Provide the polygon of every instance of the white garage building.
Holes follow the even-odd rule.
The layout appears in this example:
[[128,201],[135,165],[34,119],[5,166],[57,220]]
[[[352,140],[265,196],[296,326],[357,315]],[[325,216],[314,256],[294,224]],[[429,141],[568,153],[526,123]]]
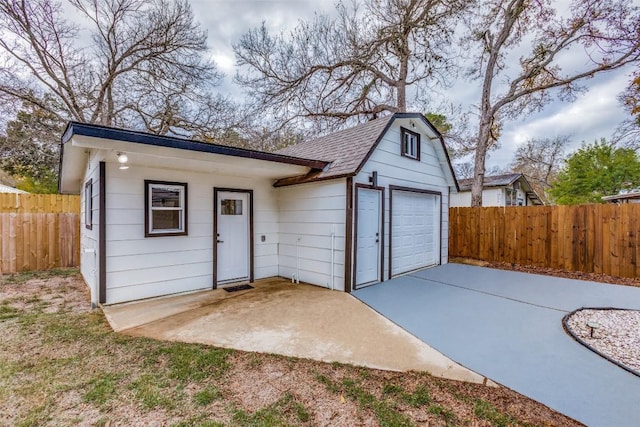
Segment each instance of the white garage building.
[[419,113],[398,113],[272,153],[255,151],[74,122],[70,123],[63,137],[60,182],[60,192],[82,194],[81,271],[91,290],[93,303],[108,304],[217,287],[275,276],[280,276],[346,292],[383,281],[406,272],[447,262],[449,193],[457,191],[457,185],[441,134]]

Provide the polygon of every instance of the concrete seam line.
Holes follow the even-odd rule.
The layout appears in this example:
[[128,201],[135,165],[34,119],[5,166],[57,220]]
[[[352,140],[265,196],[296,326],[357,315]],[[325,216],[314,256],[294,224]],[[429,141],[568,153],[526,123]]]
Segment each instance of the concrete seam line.
[[582,307],[569,313],[563,317],[562,322],[563,328],[567,334],[579,343],[598,355],[612,363],[636,376],[640,377],[640,372],[637,371],[613,359],[589,344],[578,336],[569,328],[568,323],[569,318],[579,311],[586,310],[597,310],[606,311],[610,310],[629,311],[639,311],[634,309],[627,309],[611,307]]
[[568,311],[561,309],[533,303],[501,295],[474,289],[463,286],[441,281],[432,279],[428,279],[417,276],[411,275],[411,277],[419,279],[424,281],[437,283],[462,289],[468,290],[474,292],[508,300],[525,304],[541,308],[557,311],[564,313],[568,313]]

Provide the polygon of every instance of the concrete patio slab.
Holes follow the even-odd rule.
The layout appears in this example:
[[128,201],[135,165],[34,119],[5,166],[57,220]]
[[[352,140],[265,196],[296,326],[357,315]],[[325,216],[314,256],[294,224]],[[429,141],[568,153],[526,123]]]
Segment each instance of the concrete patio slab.
[[636,426],[640,424],[640,379],[597,355],[576,342],[563,330],[562,319],[564,315],[580,307],[612,307],[640,309],[640,289],[456,264],[449,264],[396,278],[375,286],[356,291],[354,295],[408,331],[459,363],[491,379],[590,426]]
[[486,378],[454,362],[396,325],[350,295],[304,284],[292,284],[280,278],[257,281],[253,290],[229,293],[221,289],[217,290],[104,307],[105,315],[114,329],[130,335],[177,341],[199,343],[254,352],[273,353],[328,362],[338,362],[380,369],[399,371],[427,371],[434,376],[477,383],[486,382]]

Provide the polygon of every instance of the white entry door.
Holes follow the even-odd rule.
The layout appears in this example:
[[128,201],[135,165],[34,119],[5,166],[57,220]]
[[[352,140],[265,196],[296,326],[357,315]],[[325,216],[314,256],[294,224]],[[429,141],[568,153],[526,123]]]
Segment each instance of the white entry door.
[[250,219],[249,194],[245,192],[221,192],[217,192],[217,282],[220,283],[245,280],[249,280],[249,255],[250,251],[249,244],[249,223]]
[[440,199],[440,195],[419,192],[392,190],[391,239],[391,276],[438,264],[440,238]]
[[382,232],[381,221],[382,197],[382,191],[373,189],[357,188],[357,200],[358,198],[356,232],[357,236],[356,257],[356,274],[355,287],[357,288],[368,284],[372,284],[380,281],[381,251]]

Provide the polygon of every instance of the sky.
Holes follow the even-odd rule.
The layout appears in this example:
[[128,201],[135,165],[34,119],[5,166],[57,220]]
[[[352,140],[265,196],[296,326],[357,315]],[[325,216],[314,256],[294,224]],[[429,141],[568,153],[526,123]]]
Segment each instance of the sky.
[[[543,111],[517,120],[505,123],[499,149],[490,154],[487,167],[509,165],[517,146],[533,138],[543,138],[568,135],[572,141],[569,151],[578,148],[582,141],[590,142],[603,137],[609,139],[626,114],[616,98],[629,82],[630,68],[598,76],[583,83],[590,89],[572,103],[555,101],[546,106]],[[191,0],[195,18],[208,32],[208,40],[213,58],[221,71],[227,74],[221,90],[239,99],[245,96],[240,88],[233,84],[232,79],[236,71],[232,45],[238,42],[239,38],[250,29],[260,26],[263,21],[271,32],[285,31],[294,27],[298,21],[312,18],[315,13],[332,13],[334,9],[334,0]],[[479,99],[479,82],[457,81],[452,87],[435,96],[434,104],[449,103],[461,106],[463,110],[472,110]]]

